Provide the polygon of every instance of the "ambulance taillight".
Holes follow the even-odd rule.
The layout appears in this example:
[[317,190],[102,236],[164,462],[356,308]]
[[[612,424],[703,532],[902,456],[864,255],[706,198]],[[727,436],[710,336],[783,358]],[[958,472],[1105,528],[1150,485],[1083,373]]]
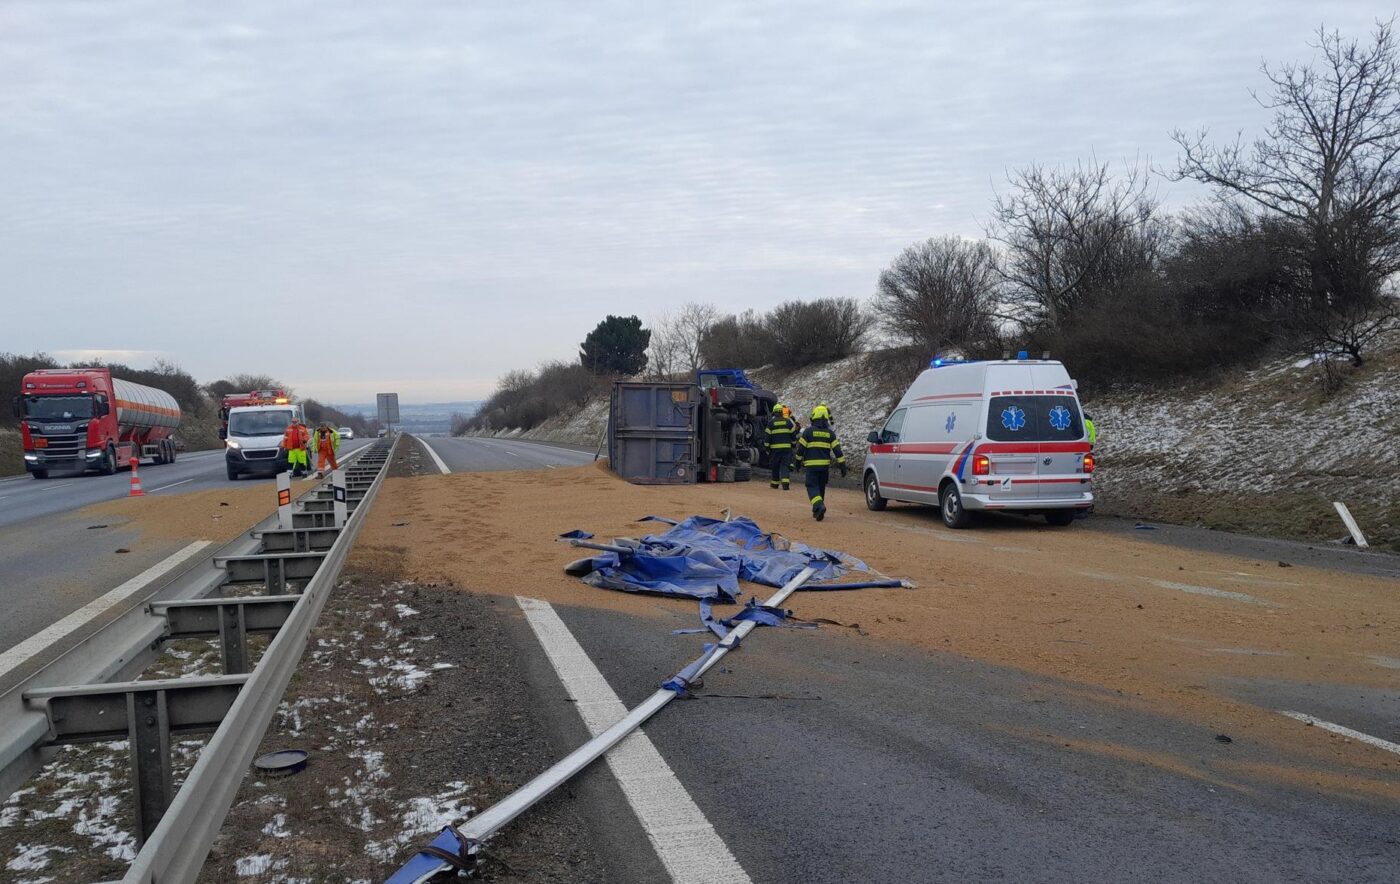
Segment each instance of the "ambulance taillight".
[[990,475],[990,460],[988,456],[979,454],[973,456],[972,471],[973,476],[985,476]]
[[1082,472],[1088,474],[1093,474],[1095,467],[1095,457],[1090,453],[1086,453],[1083,457],[1082,468]]

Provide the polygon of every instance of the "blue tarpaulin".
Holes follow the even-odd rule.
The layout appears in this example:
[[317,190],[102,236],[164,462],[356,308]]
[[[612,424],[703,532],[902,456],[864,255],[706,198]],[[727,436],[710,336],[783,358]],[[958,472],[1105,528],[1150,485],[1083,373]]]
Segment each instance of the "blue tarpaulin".
[[583,573],[584,581],[595,586],[620,590],[732,602],[740,595],[739,579],[779,588],[809,565],[817,569],[806,588],[815,588],[823,581],[835,581],[852,572],[869,573],[868,565],[848,554],[807,546],[764,531],[747,516],[727,521],[694,515],[661,533],[645,536],[631,553],[608,552],[570,565],[570,573]]

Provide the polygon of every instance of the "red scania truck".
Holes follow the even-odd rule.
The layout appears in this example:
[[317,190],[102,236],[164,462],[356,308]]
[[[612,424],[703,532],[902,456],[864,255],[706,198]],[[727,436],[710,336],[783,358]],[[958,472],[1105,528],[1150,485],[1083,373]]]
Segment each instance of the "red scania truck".
[[40,369],[23,377],[21,393],[15,400],[16,415],[20,420],[25,467],[37,480],[47,478],[51,470],[96,470],[109,475],[134,458],[153,458],[157,464],[174,462],[177,450],[172,436],[182,417],[177,401],[165,391],[112,377],[106,368]]

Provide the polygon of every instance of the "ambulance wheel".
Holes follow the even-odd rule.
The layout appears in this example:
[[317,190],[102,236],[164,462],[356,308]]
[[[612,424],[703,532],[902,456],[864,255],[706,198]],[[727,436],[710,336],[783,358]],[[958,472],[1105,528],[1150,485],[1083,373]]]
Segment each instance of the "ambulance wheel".
[[100,471],[102,475],[115,475],[117,471],[117,455],[114,447],[109,445],[106,450],[100,464]]
[[878,512],[886,509],[888,501],[881,495],[876,477],[873,471],[865,475],[864,487],[865,501],[869,510]]
[[1067,509],[1050,510],[1045,513],[1045,519],[1051,526],[1062,527],[1070,525],[1075,519],[1075,514],[1073,510]]
[[954,529],[963,529],[969,527],[971,523],[971,516],[963,506],[960,493],[956,486],[950,482],[945,487],[940,495],[940,510],[943,522],[948,527]]

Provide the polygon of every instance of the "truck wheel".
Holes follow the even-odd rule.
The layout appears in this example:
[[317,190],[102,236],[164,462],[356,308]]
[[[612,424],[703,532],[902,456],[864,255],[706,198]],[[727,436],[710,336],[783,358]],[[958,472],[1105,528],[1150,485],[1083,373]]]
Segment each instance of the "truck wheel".
[[227,478],[231,481],[235,481],[239,479],[240,473],[231,466],[226,466]]
[[32,476],[37,480],[43,480],[49,478],[49,471],[45,469],[32,470]]
[[167,440],[168,444],[168,454],[167,463],[173,463],[176,461],[177,453],[177,448],[175,442],[172,440]]
[[1075,519],[1075,511],[1068,509],[1049,510],[1045,514],[1045,519],[1051,526],[1062,527],[1070,525]]
[[117,458],[114,446],[109,444],[100,463],[100,471],[102,475],[115,475],[117,471]]
[[963,529],[969,527],[971,523],[971,516],[964,508],[961,499],[961,495],[955,484],[949,483],[940,495],[940,509],[943,521],[946,526],[953,529]]
[[882,511],[886,509],[888,501],[880,493],[877,479],[874,472],[868,472],[865,477],[864,484],[865,499],[868,509],[872,511]]

